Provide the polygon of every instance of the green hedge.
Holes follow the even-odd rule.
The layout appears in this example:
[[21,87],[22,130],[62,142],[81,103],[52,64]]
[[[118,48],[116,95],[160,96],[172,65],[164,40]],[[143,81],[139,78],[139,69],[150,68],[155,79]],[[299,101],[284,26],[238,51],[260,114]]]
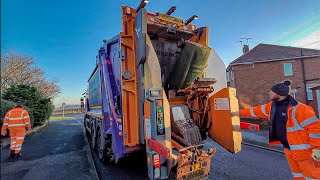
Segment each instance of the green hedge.
[[14,86],[9,88],[5,90],[2,96],[3,99],[8,100],[14,102],[21,101],[26,109],[28,111],[31,118],[32,127],[39,126],[45,123],[46,119],[47,121],[51,115],[53,110],[53,106],[51,100],[42,97],[38,90],[34,87],[29,86],[25,85],[17,85],[19,86]]

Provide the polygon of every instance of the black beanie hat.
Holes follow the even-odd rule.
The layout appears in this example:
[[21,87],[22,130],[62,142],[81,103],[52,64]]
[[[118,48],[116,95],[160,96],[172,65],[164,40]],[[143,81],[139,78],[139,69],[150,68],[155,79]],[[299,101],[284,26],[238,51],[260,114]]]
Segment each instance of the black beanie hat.
[[277,94],[281,96],[288,96],[291,88],[290,87],[290,86],[292,82],[289,80],[284,80],[286,81],[282,82],[276,84],[272,86],[271,90]]
[[24,104],[20,101],[17,101],[16,104],[15,108],[16,107],[22,107],[23,105]]

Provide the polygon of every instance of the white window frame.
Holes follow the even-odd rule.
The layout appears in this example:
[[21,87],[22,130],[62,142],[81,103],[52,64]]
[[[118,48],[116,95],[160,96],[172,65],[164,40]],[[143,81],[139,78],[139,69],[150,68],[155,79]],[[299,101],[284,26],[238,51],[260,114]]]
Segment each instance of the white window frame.
[[231,82],[234,81],[234,72],[231,68],[230,70],[226,72],[227,80],[227,82]]
[[228,82],[230,82],[230,73],[231,75],[230,71],[227,71],[226,75],[227,81]]
[[[283,68],[284,76],[293,76],[293,63],[291,62],[284,62],[283,64]],[[285,69],[286,65],[291,65],[291,72],[290,73],[286,73],[286,67]]]
[[[307,100],[311,101],[314,100],[313,95],[313,91],[310,89],[315,85],[307,84],[306,86]],[[310,92],[311,94],[312,95],[309,94]]]
[[295,98],[296,100],[297,96],[297,89],[293,88],[292,88],[290,92],[291,96]]

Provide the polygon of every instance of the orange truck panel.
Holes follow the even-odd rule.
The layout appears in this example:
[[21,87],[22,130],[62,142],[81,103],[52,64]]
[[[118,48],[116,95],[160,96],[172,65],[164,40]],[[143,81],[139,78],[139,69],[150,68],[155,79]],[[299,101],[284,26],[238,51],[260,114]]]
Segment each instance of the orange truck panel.
[[242,137],[240,127],[240,118],[237,116],[232,116],[230,112],[236,112],[239,110],[238,101],[235,95],[235,88],[224,88],[210,97],[209,99],[210,111],[209,118],[211,119],[212,125],[209,131],[209,136],[219,144],[230,152],[235,153],[240,152],[241,148]]
[[[140,144],[139,139],[139,127],[138,92],[137,86],[136,67],[135,49],[134,42],[135,44],[134,35],[134,16],[129,16],[124,13],[122,14],[123,26],[123,30],[120,35],[121,35],[121,49],[125,54],[125,58],[122,62],[122,72],[128,72],[132,74],[131,79],[122,78],[122,92],[123,96],[122,100],[123,108],[123,118],[124,126],[123,124],[124,132],[124,142],[125,146],[131,147]],[[121,8],[125,8],[124,6]]]

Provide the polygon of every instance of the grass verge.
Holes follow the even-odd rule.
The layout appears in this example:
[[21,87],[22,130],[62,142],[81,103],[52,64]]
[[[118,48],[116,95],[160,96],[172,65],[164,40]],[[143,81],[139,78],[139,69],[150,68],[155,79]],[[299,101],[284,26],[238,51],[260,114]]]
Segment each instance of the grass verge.
[[70,117],[64,116],[66,117],[60,116],[53,116],[48,119],[50,120],[72,120],[76,118]]

